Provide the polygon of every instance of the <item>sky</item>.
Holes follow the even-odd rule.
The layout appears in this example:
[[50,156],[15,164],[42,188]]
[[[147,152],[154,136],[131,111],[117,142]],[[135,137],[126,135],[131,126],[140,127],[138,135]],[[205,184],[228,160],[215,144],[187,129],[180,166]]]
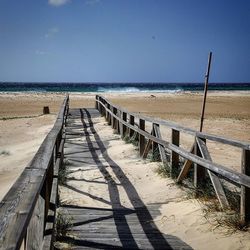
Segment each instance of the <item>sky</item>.
[[0,0],[0,81],[31,82],[203,82],[207,64],[208,52],[213,51],[210,82],[250,82],[250,0],[211,0],[207,1],[195,0],[21,0]]

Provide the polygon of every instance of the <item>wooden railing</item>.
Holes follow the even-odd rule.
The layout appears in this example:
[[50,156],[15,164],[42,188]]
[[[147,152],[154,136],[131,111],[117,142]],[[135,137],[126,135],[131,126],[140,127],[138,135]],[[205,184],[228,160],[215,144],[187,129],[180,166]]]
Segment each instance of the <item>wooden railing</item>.
[[60,110],[56,121],[53,127],[44,140],[31,162],[24,170],[20,176],[0,203],[0,249],[51,249],[53,238],[54,222],[57,198],[57,178],[58,170],[63,160],[64,136],[63,137],[65,120],[68,112],[68,106],[69,98],[67,94]]
[[[209,177],[211,181],[213,188],[222,208],[226,208],[230,207],[221,179],[227,180],[240,188],[240,216],[242,224],[250,223],[250,144],[217,136],[204,133],[164,120],[147,117],[137,113],[133,113],[113,104],[103,97],[96,95],[96,107],[106,119],[110,125],[120,133],[122,137],[126,135],[131,138],[135,132],[137,132],[139,143],[139,152],[141,157],[146,158],[150,148],[154,149],[158,147],[161,159],[164,165],[169,167],[171,177],[178,167],[182,166],[178,174],[177,182],[181,183],[187,175],[192,165],[194,165],[194,187],[198,188],[202,187]],[[241,173],[228,168],[219,164],[213,162],[206,144],[207,140],[237,147],[242,150],[241,169]],[[191,150],[188,151],[179,146],[180,142],[180,132],[194,136],[194,144]],[[171,141],[162,140],[160,126],[168,127],[172,132]],[[152,128],[151,133],[145,130],[145,122],[149,122]],[[180,155],[187,161],[181,166],[180,162]],[[170,151],[170,156],[166,157],[166,150]]]

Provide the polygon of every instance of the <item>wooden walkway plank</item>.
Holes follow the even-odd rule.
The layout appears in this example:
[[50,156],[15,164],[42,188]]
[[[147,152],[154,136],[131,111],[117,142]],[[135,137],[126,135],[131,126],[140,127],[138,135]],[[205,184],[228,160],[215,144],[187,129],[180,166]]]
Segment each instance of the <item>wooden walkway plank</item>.
[[[95,125],[100,119],[100,115],[98,111],[94,109],[70,109],[70,115],[66,128],[66,137],[64,147],[64,155],[70,170],[81,172],[83,177],[78,180],[72,179],[65,187],[80,193],[82,198],[103,199],[104,203],[100,201],[98,207],[89,206],[83,207],[68,203],[59,208],[61,214],[69,217],[72,221],[72,226],[67,236],[60,240],[70,244],[71,249],[191,249],[188,245],[176,237],[161,233],[155,224],[153,219],[160,215],[159,205],[146,206],[139,196],[135,188],[119,166],[106,153],[108,142],[103,142],[98,134],[102,132],[100,129],[95,131]],[[90,185],[102,185],[103,188],[107,188],[109,199],[105,196],[101,197],[98,193],[94,194],[87,191]],[[124,208],[120,200],[120,192],[117,186],[122,186],[126,193],[131,204],[130,208]],[[92,170],[95,174],[99,173],[100,178],[92,181],[86,177],[91,175]],[[141,154],[145,149],[145,142],[143,137],[140,138],[141,148]],[[77,188],[77,185],[81,185],[86,189]],[[124,130],[121,123],[121,131],[124,135]],[[144,129],[144,124],[141,123],[141,128]],[[118,123],[119,127],[119,122],[118,120],[112,124]],[[123,119],[127,119],[124,114]],[[109,173],[111,167],[112,174]],[[160,132],[157,130],[158,137]]]

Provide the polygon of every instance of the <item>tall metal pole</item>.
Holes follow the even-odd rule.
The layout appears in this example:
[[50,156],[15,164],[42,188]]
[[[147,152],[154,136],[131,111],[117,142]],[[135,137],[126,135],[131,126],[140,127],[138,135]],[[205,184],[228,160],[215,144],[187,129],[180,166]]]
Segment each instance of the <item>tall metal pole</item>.
[[212,56],[212,52],[210,52],[209,55],[208,60],[208,64],[206,73],[205,78],[205,84],[204,89],[203,102],[201,115],[200,124],[200,132],[202,132],[203,126],[204,117],[206,102],[207,93],[208,85],[210,70]]

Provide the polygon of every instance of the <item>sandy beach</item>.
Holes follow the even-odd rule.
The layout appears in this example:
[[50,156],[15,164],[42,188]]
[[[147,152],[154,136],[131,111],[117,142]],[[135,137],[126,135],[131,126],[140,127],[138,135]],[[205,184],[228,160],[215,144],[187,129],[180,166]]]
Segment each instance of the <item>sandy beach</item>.
[[[158,163],[145,162],[139,159],[132,145],[128,145],[118,139],[111,144],[109,155],[120,165],[131,180],[146,204],[163,201],[160,210],[162,214],[155,219],[157,226],[164,232],[173,234],[185,241],[195,249],[250,249],[250,233],[237,233],[226,237],[224,230],[213,231],[211,225],[207,223],[202,214],[201,206],[197,201],[184,199],[185,195],[170,179],[162,178],[154,172]],[[63,93],[0,93],[0,100],[0,184],[0,200],[31,159],[53,124],[64,97]],[[146,115],[170,120],[194,129],[198,129],[202,98],[202,93],[193,93],[168,94],[132,93],[128,94],[116,93],[107,93],[103,94],[114,103],[124,107],[130,111],[142,113]],[[205,132],[250,143],[250,92],[211,92],[208,96],[204,127]],[[208,144],[211,151],[211,155],[214,161],[225,165],[240,172],[240,150],[218,144]],[[70,97],[70,107],[93,107],[95,94],[86,94],[72,93]],[[188,150],[194,139],[189,136],[181,136],[181,145]],[[51,115],[42,115],[43,106],[50,106]],[[162,127],[162,134],[164,138],[169,138],[169,130]],[[113,132],[108,127],[104,132],[104,137]],[[86,201],[90,206],[92,201]],[[122,157],[119,161],[117,154]],[[153,184],[148,186],[149,181]],[[118,147],[120,151],[115,150]]]
[[[65,93],[0,93],[0,125],[1,129],[0,134],[0,178],[1,184],[0,198],[4,197],[3,196],[22,170],[29,162],[50,129],[53,125],[61,104],[65,96]],[[201,106],[202,102],[202,93],[187,92],[178,94],[150,93],[103,93],[103,95],[114,103],[123,107],[132,112],[139,112],[146,115],[173,121],[184,126],[199,130]],[[212,134],[243,141],[250,143],[250,92],[212,92],[208,94],[206,108],[204,126],[203,131]],[[240,172],[240,158],[241,150],[220,144],[208,143],[212,157],[215,162],[223,164]],[[70,93],[70,105],[72,108],[83,107],[94,107],[96,93],[80,94],[82,93]],[[182,134],[180,143],[184,148],[189,149],[193,142],[193,137]],[[161,131],[164,138],[170,139],[170,130],[162,126]],[[42,115],[43,106],[49,106],[51,114],[47,115]]]

